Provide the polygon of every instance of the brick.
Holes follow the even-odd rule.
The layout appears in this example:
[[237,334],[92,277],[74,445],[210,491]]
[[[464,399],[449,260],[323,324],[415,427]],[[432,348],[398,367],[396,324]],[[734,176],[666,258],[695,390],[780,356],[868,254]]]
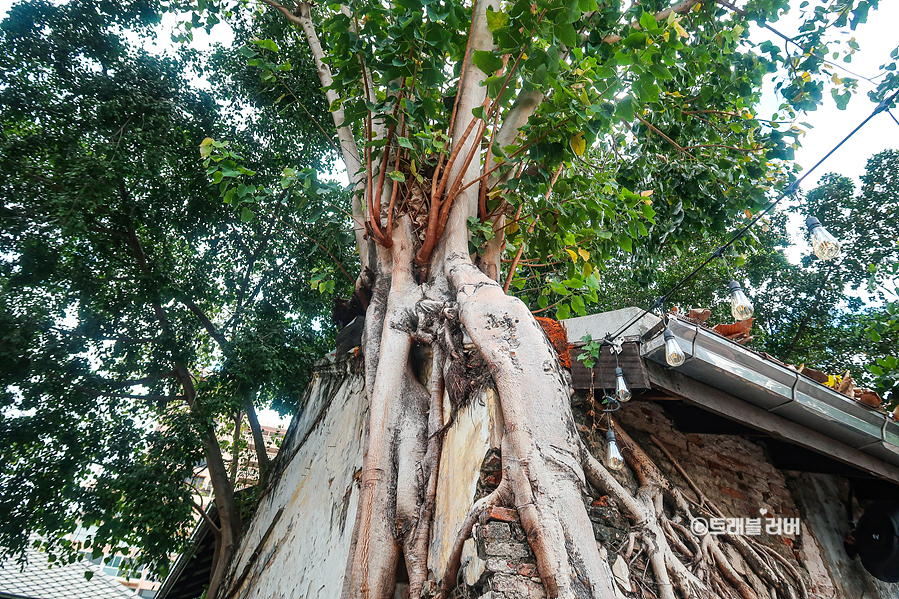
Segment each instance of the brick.
[[491,581],[492,590],[496,592],[503,592],[508,599],[545,599],[546,593],[541,584],[524,577],[505,574],[496,574]]
[[493,521],[494,522],[488,522],[483,528],[483,537],[488,543],[497,541],[501,542],[511,540],[511,535],[509,525],[505,523]]
[[746,501],[745,495],[739,491],[728,487],[720,487],[720,491],[724,494],[739,500]]
[[686,434],[686,438],[688,442],[698,446],[703,447],[706,443],[696,434]]
[[498,573],[517,574],[517,564],[503,557],[488,558],[486,561],[486,568],[489,572]]
[[525,576],[530,578],[537,577],[538,573],[536,564],[520,564],[517,569],[517,573],[522,576]]
[[510,523],[513,522],[517,522],[519,518],[517,510],[498,506],[492,506],[487,509],[485,513],[486,520],[493,520]]
[[716,452],[716,457],[723,463],[728,463],[733,466],[738,468],[745,469],[746,467],[742,462],[735,459],[727,455],[723,454],[719,452]]
[[487,542],[485,548],[485,554],[489,557],[499,557],[507,559],[525,558],[530,556],[530,550],[528,546],[520,543],[508,542]]

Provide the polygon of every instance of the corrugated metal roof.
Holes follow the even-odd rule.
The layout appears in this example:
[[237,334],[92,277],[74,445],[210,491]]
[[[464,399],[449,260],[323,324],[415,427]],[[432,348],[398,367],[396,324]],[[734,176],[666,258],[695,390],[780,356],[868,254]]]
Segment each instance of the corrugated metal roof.
[[[0,598],[47,599],[134,599],[134,592],[100,571],[98,566],[84,562],[64,565],[58,565],[48,568],[47,555],[33,548],[26,550],[27,563],[23,568],[13,559],[8,559],[0,563]],[[84,574],[87,570],[94,573],[91,580],[87,580]]]

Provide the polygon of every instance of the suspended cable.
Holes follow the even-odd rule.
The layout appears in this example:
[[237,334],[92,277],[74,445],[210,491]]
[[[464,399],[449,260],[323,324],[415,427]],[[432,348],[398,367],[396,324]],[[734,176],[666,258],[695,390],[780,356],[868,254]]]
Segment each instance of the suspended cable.
[[893,115],[891,111],[887,110],[886,112],[887,112],[894,122],[896,122],[897,125],[899,125],[899,120]]
[[[812,52],[808,52],[809,56],[816,58],[829,65],[868,82],[876,85],[877,83],[874,79],[881,77],[887,73],[884,71],[872,78],[866,77],[856,73],[844,66],[829,60],[824,56],[818,53]],[[774,28],[770,24],[766,23],[760,26],[770,31],[788,43],[792,43],[804,53],[808,51],[792,37],[785,34]],[[746,17],[749,13],[742,9],[725,0],[714,0],[719,4],[733,11],[742,16]]]
[[878,104],[870,115],[866,118],[816,163],[799,178],[786,187],[777,199],[771,203],[731,237],[728,241],[718,248],[707,258],[663,295],[658,297],[652,306],[631,319],[617,331],[613,334],[607,335],[606,339],[616,339],[647,314],[660,309],[668,299],[690,281],[704,268],[715,259],[723,257],[724,251],[745,234],[753,226],[787,196],[792,195],[798,190],[801,183],[874,117],[881,112],[888,111],[889,106],[899,95],[899,89]]

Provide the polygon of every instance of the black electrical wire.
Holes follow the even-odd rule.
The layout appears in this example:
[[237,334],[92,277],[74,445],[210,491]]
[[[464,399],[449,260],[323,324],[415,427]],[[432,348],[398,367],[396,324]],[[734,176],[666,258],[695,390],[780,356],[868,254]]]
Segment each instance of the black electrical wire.
[[704,268],[716,258],[723,257],[723,252],[746,233],[753,226],[787,196],[792,195],[799,189],[799,185],[846,142],[875,116],[886,110],[895,121],[896,119],[888,110],[889,106],[899,95],[899,89],[878,104],[869,116],[856,127],[813,166],[809,169],[798,179],[786,187],[780,196],[759,213],[747,224],[732,236],[726,243],[719,247],[705,260],[691,272],[683,278],[671,289],[663,295],[657,298],[653,305],[629,321],[613,334],[607,335],[606,339],[615,339],[646,315],[657,309],[661,309],[666,301],[697,275]]

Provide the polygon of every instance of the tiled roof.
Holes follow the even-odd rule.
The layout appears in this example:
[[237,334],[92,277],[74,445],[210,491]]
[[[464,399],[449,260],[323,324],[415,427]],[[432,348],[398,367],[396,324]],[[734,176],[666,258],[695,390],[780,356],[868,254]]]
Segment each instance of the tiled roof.
[[[58,565],[48,568],[47,555],[30,547],[26,552],[27,562],[23,571],[15,559],[8,559],[0,563],[0,598],[51,599],[134,599],[134,592],[100,571],[98,566],[84,562],[64,565]],[[95,572],[90,581],[84,575],[85,571]]]

